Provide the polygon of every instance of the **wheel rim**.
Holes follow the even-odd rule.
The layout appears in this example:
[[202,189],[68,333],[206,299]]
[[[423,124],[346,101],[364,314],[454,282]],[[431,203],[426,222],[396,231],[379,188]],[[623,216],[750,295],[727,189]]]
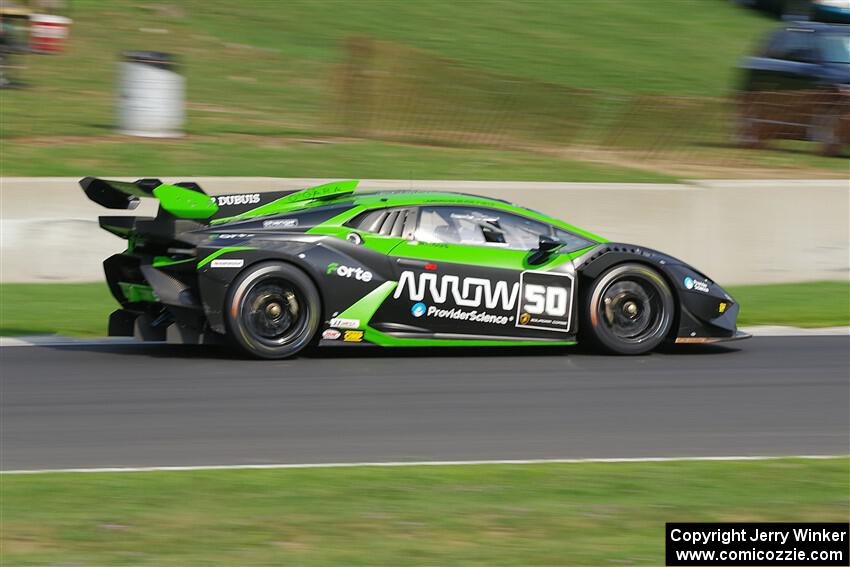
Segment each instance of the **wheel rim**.
[[297,287],[283,279],[269,278],[255,284],[248,292],[242,304],[241,317],[249,334],[259,341],[268,345],[283,345],[298,337],[307,321],[306,303]]
[[610,282],[603,291],[598,306],[598,317],[609,333],[620,341],[628,343],[640,343],[657,335],[659,329],[663,328],[667,315],[661,293],[655,282],[637,275],[630,275]]

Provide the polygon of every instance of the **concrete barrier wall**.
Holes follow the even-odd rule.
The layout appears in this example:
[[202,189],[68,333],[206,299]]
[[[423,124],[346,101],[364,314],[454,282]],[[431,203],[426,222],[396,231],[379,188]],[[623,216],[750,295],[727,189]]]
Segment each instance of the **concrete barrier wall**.
[[[361,189],[405,189],[452,190],[501,198],[547,213],[608,238],[659,249],[694,265],[722,284],[763,283],[824,280],[846,280],[850,275],[850,181],[821,180],[815,181],[704,181],[681,184],[600,184],[455,181],[362,180]],[[122,214],[91,204],[79,188],[76,178],[1,178],[0,187],[0,282],[65,282],[101,280],[101,260],[124,248],[122,240],[98,228],[97,217],[103,214]],[[303,188],[329,180],[322,179],[238,178],[193,178],[210,194],[234,193]],[[154,215],[157,202],[146,199],[138,209],[123,214]],[[166,183],[182,180],[167,178]]]

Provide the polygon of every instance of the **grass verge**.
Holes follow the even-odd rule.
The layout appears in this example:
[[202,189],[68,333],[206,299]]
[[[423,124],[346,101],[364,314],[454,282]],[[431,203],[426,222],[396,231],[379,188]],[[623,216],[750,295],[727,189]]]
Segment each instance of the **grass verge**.
[[1,476],[3,522],[1,555],[8,564],[22,566],[54,564],[115,565],[420,565],[662,565],[665,521],[848,521],[849,459],[813,460],[786,459],[774,461],[505,465],[378,468],[18,475]]
[[325,177],[391,179],[458,179],[599,182],[676,182],[677,176],[635,167],[554,157],[528,151],[498,151],[471,148],[420,146],[407,144],[372,142],[312,142],[284,135],[250,136],[226,134],[213,138],[191,137],[181,140],[135,140],[119,136],[102,139],[73,138],[69,141],[47,145],[6,143],[2,145],[0,168],[7,176],[84,176],[96,174],[101,177],[119,176],[144,177],[172,176],[187,178],[204,175],[235,175],[285,177]]
[[844,282],[826,282],[737,286],[729,287],[728,292],[742,305],[738,325],[787,325],[805,327],[850,326],[850,282]]
[[[70,13],[73,23],[66,50],[52,57],[30,55],[12,59],[10,74],[27,88],[4,90],[0,118],[0,173],[5,176],[112,175],[146,176],[245,175],[348,177],[445,178],[651,182],[668,178],[784,178],[843,177],[847,160],[814,156],[812,144],[773,144],[771,151],[742,151],[732,145],[734,118],[728,99],[740,79],[734,66],[777,23],[730,3],[682,0],[671,10],[669,0],[574,2],[543,0],[522,4],[501,0],[478,2],[429,1],[400,3],[362,2],[291,0],[283,6],[263,0],[110,1],[76,0]],[[140,141],[116,134],[118,63],[123,50],[164,50],[176,55],[186,82],[186,138]],[[351,43],[388,47],[353,55]],[[347,144],[305,145],[301,139],[339,142],[344,135]],[[350,143],[355,139],[381,142]]]
[[105,283],[51,284],[0,284],[0,335],[5,336],[47,334],[56,334],[83,337],[105,336],[107,332],[107,322],[109,314],[119,306],[111,295]]
[[293,0],[283,6],[263,0],[189,0],[140,3],[132,0],[75,0],[70,15],[73,19],[67,50],[55,56],[25,56],[15,62],[26,67],[15,71],[14,78],[28,83],[27,89],[3,91],[3,138],[43,136],[101,136],[112,130],[118,57],[125,50],[163,49],[179,57],[180,71],[187,79],[191,132],[223,134],[249,127],[277,128],[295,125],[315,132],[327,115],[333,70],[345,59],[344,43],[352,36],[402,43],[482,71],[582,89],[705,96],[724,96],[736,80],[735,64],[774,23],[738,6],[701,0],[679,0],[684,6],[672,10],[668,0],[567,3],[549,0],[522,5],[503,0],[458,3],[441,0],[400,3],[391,7],[381,2],[354,3],[331,0],[327,3]]
[[[107,316],[118,307],[104,283],[85,283],[81,284],[0,284],[0,336],[44,334],[58,334],[70,336],[91,337],[105,335]],[[778,284],[730,287],[729,291],[742,305],[739,321],[740,326],[766,324],[816,327],[850,325],[850,282],[815,282],[811,283]]]

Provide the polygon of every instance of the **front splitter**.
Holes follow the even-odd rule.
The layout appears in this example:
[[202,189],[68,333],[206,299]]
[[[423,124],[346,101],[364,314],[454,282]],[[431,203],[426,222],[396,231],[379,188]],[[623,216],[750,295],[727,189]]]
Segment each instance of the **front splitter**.
[[732,337],[677,337],[675,341],[676,344],[709,344],[733,341],[747,339],[752,337],[751,334],[741,331],[737,331]]

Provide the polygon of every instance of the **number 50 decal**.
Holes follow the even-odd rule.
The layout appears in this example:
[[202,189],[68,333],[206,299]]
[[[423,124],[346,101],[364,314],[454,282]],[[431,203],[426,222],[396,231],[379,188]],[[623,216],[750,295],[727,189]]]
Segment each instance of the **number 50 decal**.
[[574,279],[572,274],[530,271],[525,271],[520,274],[520,297],[516,318],[516,327],[527,328],[555,331],[570,332]]
[[526,284],[524,287],[524,296],[527,303],[525,309],[527,313],[534,315],[544,314],[549,316],[558,317],[562,317],[567,313],[569,294],[568,290],[562,287],[549,287],[537,284]]

